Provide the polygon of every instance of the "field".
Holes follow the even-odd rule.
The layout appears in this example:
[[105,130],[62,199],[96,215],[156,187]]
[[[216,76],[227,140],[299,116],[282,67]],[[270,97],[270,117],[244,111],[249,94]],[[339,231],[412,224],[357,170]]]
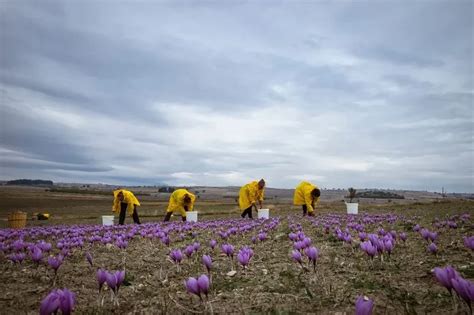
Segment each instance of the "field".
[[[322,202],[314,218],[305,217],[283,197],[272,200],[271,220],[241,220],[233,198],[203,198],[199,201],[200,223],[181,223],[175,217],[172,223],[161,224],[167,196],[142,196],[140,213],[145,224],[106,228],[97,225],[99,216],[110,213],[111,200],[107,196],[55,193],[45,193],[43,188],[11,189],[1,189],[0,213],[4,215],[13,209],[20,209],[30,214],[35,211],[49,211],[54,215],[50,221],[29,221],[28,225],[40,225],[15,234],[6,229],[0,230],[2,249],[0,253],[0,314],[38,313],[41,302],[53,288],[67,288],[76,294],[75,313],[81,314],[138,313],[142,314],[259,313],[294,313],[353,314],[355,299],[363,294],[375,302],[374,314],[464,314],[469,309],[462,300],[452,299],[448,291],[437,282],[432,272],[433,268],[451,265],[466,279],[474,280],[474,254],[464,246],[463,238],[473,235],[474,201],[453,200],[372,204],[361,203],[359,216],[346,216],[343,202],[337,201]],[[395,230],[395,245],[391,253],[379,253],[372,259],[360,249],[359,230],[362,225],[364,232],[377,234],[381,237]],[[210,291],[207,298],[187,293],[184,283],[189,278],[207,274],[201,258],[206,254],[212,258]],[[111,301],[112,292],[106,284],[99,295],[96,277],[97,267],[110,271],[125,270],[125,279],[115,301]],[[320,252],[314,269],[303,253],[302,265],[291,258],[297,242],[289,238],[302,232]],[[33,247],[41,240],[51,243],[53,249],[43,251],[42,263],[36,264],[30,258],[28,246]],[[434,255],[427,248],[429,242],[413,229],[416,224],[435,232],[437,251]],[[183,250],[196,242],[200,243],[179,265],[168,256],[173,249]],[[18,250],[27,254],[22,264],[11,261],[15,241],[22,237],[27,246]],[[249,246],[254,252],[246,269],[240,265],[236,255],[243,246]],[[61,253],[66,256],[56,275],[47,262],[47,256],[57,256]],[[235,246],[232,259],[221,250],[223,243]],[[94,261],[91,267],[85,257],[87,251]],[[456,222],[456,228],[445,225],[445,221]],[[399,238],[402,232],[408,236],[405,243]],[[209,244],[212,239],[218,242],[213,250]]]

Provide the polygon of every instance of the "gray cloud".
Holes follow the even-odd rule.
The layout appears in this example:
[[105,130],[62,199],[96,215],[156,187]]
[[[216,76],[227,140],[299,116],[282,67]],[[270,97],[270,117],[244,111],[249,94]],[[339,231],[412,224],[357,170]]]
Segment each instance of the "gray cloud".
[[442,185],[452,191],[473,191],[473,115],[472,44],[473,31],[472,1],[407,2],[402,5],[391,2],[336,2],[300,3],[280,2],[271,6],[249,2],[219,3],[126,3],[45,1],[40,7],[23,1],[5,3],[0,10],[1,26],[0,83],[0,178],[40,177],[61,181],[107,182],[120,184],[237,185],[254,178],[265,177],[271,187],[291,187],[303,178],[313,180],[323,187],[384,187],[439,190]]

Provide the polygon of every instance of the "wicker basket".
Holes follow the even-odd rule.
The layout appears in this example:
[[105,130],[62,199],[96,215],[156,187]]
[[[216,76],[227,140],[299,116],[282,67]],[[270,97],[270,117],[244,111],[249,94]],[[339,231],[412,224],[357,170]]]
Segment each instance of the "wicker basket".
[[27,217],[27,213],[19,211],[15,211],[15,212],[9,214],[8,217],[8,224],[10,228],[18,229],[20,228],[24,228],[26,225]]

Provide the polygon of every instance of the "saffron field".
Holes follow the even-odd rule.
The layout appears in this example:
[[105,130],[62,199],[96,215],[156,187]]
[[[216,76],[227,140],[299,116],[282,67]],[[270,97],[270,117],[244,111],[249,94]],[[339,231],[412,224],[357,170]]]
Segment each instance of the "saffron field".
[[[96,225],[49,225],[18,230],[0,229],[0,313],[7,314],[49,312],[85,314],[134,313],[156,314],[245,313],[345,313],[372,314],[468,313],[474,277],[474,231],[473,227],[474,203],[466,200],[409,205],[360,208],[360,215],[346,215],[342,210],[323,205],[315,217],[302,217],[300,211],[282,206],[274,210],[269,220],[228,219],[207,220],[204,215],[198,223],[183,223],[176,220],[170,223],[150,222],[144,224],[107,227]],[[455,269],[440,269],[449,266]]]

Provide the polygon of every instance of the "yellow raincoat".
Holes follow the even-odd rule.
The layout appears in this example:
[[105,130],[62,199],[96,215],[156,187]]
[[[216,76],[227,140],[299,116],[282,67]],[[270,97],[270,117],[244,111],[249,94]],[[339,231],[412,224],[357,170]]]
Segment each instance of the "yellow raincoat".
[[130,216],[131,215],[133,214],[134,206],[140,206],[139,202],[132,192],[123,189],[119,189],[114,191],[114,199],[112,211],[116,213],[120,213],[121,207],[121,201],[117,198],[118,192],[122,192],[124,196],[124,198],[122,202],[127,204],[127,212]]
[[[308,213],[312,213],[314,211],[313,206],[313,198],[311,194],[312,190],[317,189],[318,189],[318,187],[308,182],[304,181],[303,181],[296,187],[294,195],[294,205],[306,205],[307,207]],[[320,197],[317,197],[314,201],[315,206],[319,203]]]
[[176,189],[171,195],[169,200],[169,204],[167,209],[167,213],[172,212],[178,212],[180,213],[182,217],[186,217],[186,212],[184,206],[185,206],[184,201],[184,197],[187,193],[191,198],[191,202],[188,206],[188,211],[192,211],[194,206],[195,199],[196,199],[195,195],[191,193],[185,189]]
[[260,190],[258,187],[258,181],[253,181],[241,187],[239,193],[239,206],[242,211],[252,206],[252,204],[256,202],[258,200],[263,201],[264,199],[264,192],[265,188],[264,188]]

